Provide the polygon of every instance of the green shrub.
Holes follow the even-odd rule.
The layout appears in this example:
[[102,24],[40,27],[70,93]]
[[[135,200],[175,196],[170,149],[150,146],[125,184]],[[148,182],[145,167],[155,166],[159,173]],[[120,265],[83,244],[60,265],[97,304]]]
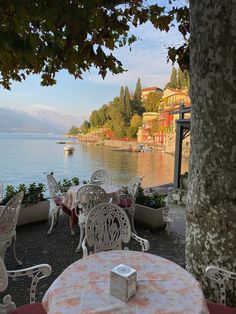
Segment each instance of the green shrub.
[[[13,185],[7,185],[5,189],[4,199],[3,197],[2,205],[6,205],[9,200],[18,193],[22,191],[24,192],[24,197],[22,203],[23,204],[27,206],[33,204],[46,200],[45,194],[46,188],[45,184],[41,183],[37,183],[33,183],[28,186],[24,185],[26,184],[21,184],[16,188],[15,189]],[[79,185],[79,178],[75,177],[74,176],[71,180],[66,179],[62,180],[64,181],[58,182],[59,187],[62,192],[67,192],[68,189],[73,185]]]
[[150,189],[150,194],[144,194],[144,190],[140,182],[138,189],[136,199],[136,203],[142,205],[147,206],[153,208],[160,208],[166,206],[165,198],[164,195],[161,195],[157,192]]
[[75,185],[79,185],[79,179],[78,177],[74,177],[71,179],[63,179],[63,181],[59,181],[58,184],[61,191],[62,192],[67,192],[71,186]]
[[24,197],[22,203],[23,204],[27,206],[31,204],[35,204],[41,201],[46,200],[44,193],[46,189],[45,185],[42,183],[33,183],[28,186],[21,184],[17,187],[19,188],[15,188],[11,185],[7,185],[5,193],[2,203],[4,205],[14,196],[18,193],[22,191],[24,192]]

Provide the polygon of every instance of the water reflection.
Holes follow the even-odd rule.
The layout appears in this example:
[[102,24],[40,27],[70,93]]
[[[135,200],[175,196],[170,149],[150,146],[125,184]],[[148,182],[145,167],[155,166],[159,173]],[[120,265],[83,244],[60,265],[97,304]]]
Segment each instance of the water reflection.
[[[161,152],[147,152],[143,153],[131,152],[126,152],[116,151],[109,148],[98,147],[91,145],[86,146],[84,143],[82,149],[85,153],[90,161],[87,166],[89,171],[89,165],[93,166],[95,170],[100,168],[105,169],[111,174],[113,183],[121,185],[126,184],[133,176],[138,175],[142,177],[144,186],[150,186],[173,182],[174,166],[174,156],[172,155]],[[187,171],[188,167],[188,159],[183,158],[182,167],[182,172]]]
[[[150,186],[173,182],[174,156],[160,152],[146,152],[144,153],[116,151],[107,147],[85,144],[73,144],[75,150],[73,154],[69,155],[64,154],[64,145],[56,144],[57,141],[62,140],[60,137],[52,136],[32,136],[13,134],[9,135],[0,133],[0,144],[1,148],[0,163],[0,178],[4,185],[9,184],[18,185],[22,183],[28,184],[34,182],[42,182],[46,184],[46,180],[45,173],[49,173],[53,171],[57,179],[70,178],[75,176],[79,177],[81,181],[90,179],[92,173],[99,169],[106,169],[112,177],[112,183],[119,185],[126,185],[133,176],[138,175],[143,177],[143,186]],[[188,170],[188,160],[183,158],[182,172]]]

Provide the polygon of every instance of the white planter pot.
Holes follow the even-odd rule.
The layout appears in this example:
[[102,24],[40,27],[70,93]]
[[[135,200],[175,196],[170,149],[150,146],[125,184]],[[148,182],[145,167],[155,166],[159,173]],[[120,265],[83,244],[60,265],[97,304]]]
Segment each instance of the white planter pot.
[[43,221],[48,219],[49,211],[49,201],[46,200],[29,206],[22,205],[20,210],[18,219],[17,224],[17,225],[21,225]]
[[166,225],[166,223],[163,219],[163,210],[167,209],[169,207],[153,208],[138,204],[136,204],[135,210],[135,214],[134,218],[137,223],[142,226],[152,230],[164,229]]

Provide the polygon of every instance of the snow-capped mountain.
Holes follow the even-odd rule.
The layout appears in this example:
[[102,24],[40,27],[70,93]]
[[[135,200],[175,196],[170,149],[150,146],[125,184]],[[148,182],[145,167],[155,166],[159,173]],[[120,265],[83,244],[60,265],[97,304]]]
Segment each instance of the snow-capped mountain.
[[30,109],[18,110],[10,108],[6,108],[0,107],[0,131],[22,132],[46,133],[51,132],[55,133],[62,132],[67,132],[73,125],[80,126],[87,117],[84,115],[72,114],[54,109],[50,107],[44,106],[40,106],[36,105],[31,107]]

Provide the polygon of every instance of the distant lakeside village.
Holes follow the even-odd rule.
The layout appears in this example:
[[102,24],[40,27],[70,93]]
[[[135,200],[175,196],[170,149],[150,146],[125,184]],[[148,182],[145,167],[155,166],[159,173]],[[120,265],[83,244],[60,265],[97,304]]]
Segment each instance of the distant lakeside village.
[[[169,153],[174,154],[175,150],[176,132],[176,122],[179,118],[179,109],[184,107],[190,109],[191,105],[188,93],[189,85],[189,76],[187,71],[182,71],[173,67],[170,79],[163,90],[157,86],[142,88],[140,79],[138,79],[134,94],[130,93],[128,87],[121,87],[119,97],[114,98],[114,100],[91,113],[89,121],[85,121],[80,127],[73,126],[65,136],[76,137],[82,142],[91,143],[112,147],[118,150],[126,150],[135,151],[144,149],[149,150],[157,150]],[[182,152],[185,157],[189,157],[190,143],[190,138],[188,135],[183,141]],[[190,119],[190,112],[185,114],[184,118]]]

